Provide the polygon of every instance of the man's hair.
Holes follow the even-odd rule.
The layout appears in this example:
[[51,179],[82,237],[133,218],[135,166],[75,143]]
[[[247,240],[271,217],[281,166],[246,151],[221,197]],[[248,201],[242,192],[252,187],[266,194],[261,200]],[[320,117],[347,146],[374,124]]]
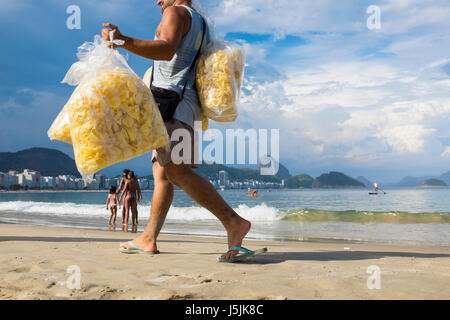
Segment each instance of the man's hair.
[[135,176],[134,171],[129,171],[129,173],[128,173],[132,180]]
[[131,171],[128,169],[124,169],[123,172],[124,173],[128,175],[128,173]]

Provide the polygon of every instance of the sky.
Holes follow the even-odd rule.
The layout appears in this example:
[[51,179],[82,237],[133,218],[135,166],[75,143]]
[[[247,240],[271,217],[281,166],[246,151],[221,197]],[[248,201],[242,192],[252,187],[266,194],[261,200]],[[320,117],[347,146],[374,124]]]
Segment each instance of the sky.
[[[212,1],[196,0],[196,4],[209,19],[216,38],[240,44],[246,51],[246,68],[238,120],[226,128],[280,129],[280,161],[294,174],[307,173],[314,177],[329,171],[340,171],[354,177],[362,175],[371,180],[395,182],[406,176],[439,175],[450,170],[450,53],[450,2],[446,0],[388,0],[354,1],[230,0]],[[100,33],[102,22],[117,24],[124,35],[151,40],[162,15],[156,0],[100,0],[96,1],[30,0],[0,0],[1,49],[0,54],[0,152],[13,152],[32,147],[55,148],[73,156],[72,146],[48,140],[47,131],[56,116],[69,98],[74,88],[60,82],[76,59],[77,47]],[[111,176],[119,173],[123,167],[131,167],[140,175],[151,174],[150,155],[146,155],[114,166],[102,171]],[[127,57],[130,67],[141,77],[153,62],[119,49]],[[81,29],[69,30],[65,24],[70,15],[66,11],[70,5],[78,5],[81,13]],[[380,12],[379,29],[373,29],[373,12],[367,9],[376,5]],[[225,129],[222,125],[212,124],[213,128]]]

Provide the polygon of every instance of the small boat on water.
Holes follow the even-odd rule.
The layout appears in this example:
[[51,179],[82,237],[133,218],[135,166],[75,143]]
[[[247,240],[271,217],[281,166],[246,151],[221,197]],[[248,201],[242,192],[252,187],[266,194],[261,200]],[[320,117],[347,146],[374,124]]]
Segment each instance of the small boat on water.
[[[369,195],[377,195],[380,193],[378,192],[379,190],[378,184],[375,180],[374,185],[374,192],[369,192]],[[387,193],[381,190],[380,191],[384,194],[385,194]]]

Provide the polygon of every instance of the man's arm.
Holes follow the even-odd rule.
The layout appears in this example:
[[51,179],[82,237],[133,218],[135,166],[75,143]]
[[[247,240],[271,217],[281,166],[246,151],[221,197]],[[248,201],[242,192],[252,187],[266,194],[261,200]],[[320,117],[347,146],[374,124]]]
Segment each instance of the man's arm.
[[126,41],[122,47],[127,50],[140,56],[153,60],[163,60],[170,61],[177,51],[184,35],[186,27],[189,22],[184,8],[172,6],[165,9],[160,26],[159,40],[142,40],[125,36],[121,34],[117,26],[109,23],[103,24],[103,27],[112,29],[102,29],[102,35],[105,40],[109,42],[109,32],[114,30],[114,38],[122,40]]
[[116,190],[116,194],[117,196],[120,192],[122,188],[124,182],[124,178],[122,178],[119,185],[118,189]]
[[120,202],[118,197],[116,193],[115,196],[114,194],[116,203],[120,209]]

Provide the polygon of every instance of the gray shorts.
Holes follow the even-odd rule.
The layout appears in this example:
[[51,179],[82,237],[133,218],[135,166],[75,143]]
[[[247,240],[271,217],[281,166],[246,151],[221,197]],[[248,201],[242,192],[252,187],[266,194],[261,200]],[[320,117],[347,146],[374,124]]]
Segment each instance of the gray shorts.
[[[197,138],[192,128],[188,125],[176,119],[172,119],[164,123],[166,127],[170,140],[175,139],[175,141],[171,141],[167,146],[159,148],[153,151],[151,160],[153,164],[156,160],[159,165],[164,167],[171,162],[178,164],[181,162],[185,164],[190,164],[192,168],[198,168],[198,164],[195,163],[198,158],[198,143],[195,143]],[[174,131],[178,129],[185,129],[184,131],[187,135],[176,139],[173,135]],[[188,144],[190,145],[190,152],[186,151],[182,146]],[[176,152],[172,155],[172,149],[177,148]],[[184,138],[191,140],[184,143]],[[189,153],[188,155],[184,155],[185,151]]]

